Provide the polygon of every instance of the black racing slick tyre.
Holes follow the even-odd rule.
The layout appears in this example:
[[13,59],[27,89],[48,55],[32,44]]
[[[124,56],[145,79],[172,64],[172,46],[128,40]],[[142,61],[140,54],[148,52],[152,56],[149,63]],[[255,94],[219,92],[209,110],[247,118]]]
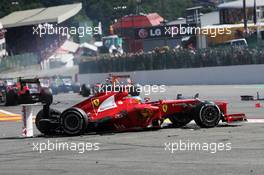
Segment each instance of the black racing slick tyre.
[[5,95],[4,93],[5,97],[5,103],[4,101],[5,106],[12,106],[17,104],[17,99],[18,101],[17,97],[17,93],[16,95],[15,91],[11,90],[8,92],[7,91]]
[[51,90],[48,88],[42,88],[40,92],[40,102],[47,105],[51,105],[53,102],[53,96]]
[[49,116],[46,116],[43,110],[40,110],[37,115],[35,120],[35,124],[37,128],[42,134],[47,135],[53,135],[57,133],[57,130],[60,126],[60,118],[61,112],[57,110],[53,109],[50,109],[49,112]]
[[169,118],[173,125],[173,127],[179,128],[184,126],[191,122],[192,120],[193,119],[189,116],[184,114],[175,114],[169,117]]
[[84,97],[89,97],[91,95],[91,91],[89,87],[86,86],[88,85],[83,84],[81,87],[81,95]]
[[217,105],[212,103],[202,103],[196,107],[196,111],[195,114],[194,119],[197,125],[201,127],[202,128],[210,128],[214,127],[218,125],[222,115],[221,111]]
[[61,125],[63,130],[65,134],[70,135],[80,135],[84,133],[88,125],[88,117],[85,112],[81,109],[77,108],[69,108],[62,113],[61,118]]

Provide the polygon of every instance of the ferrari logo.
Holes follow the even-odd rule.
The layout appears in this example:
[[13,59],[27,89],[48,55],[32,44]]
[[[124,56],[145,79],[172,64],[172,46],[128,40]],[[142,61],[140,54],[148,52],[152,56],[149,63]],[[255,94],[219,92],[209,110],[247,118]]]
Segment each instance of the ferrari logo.
[[168,109],[168,107],[165,103],[162,107],[163,112],[165,112],[166,113]]
[[144,118],[148,118],[148,117],[152,116],[152,111],[148,109],[144,109],[141,113]]
[[153,111],[149,109],[144,109],[139,113],[142,114],[138,116],[138,118],[140,121],[144,121],[149,119],[153,114]]
[[148,117],[148,112],[147,111],[143,111],[142,114],[143,117],[146,118]]
[[92,102],[94,106],[98,107],[100,104],[99,99],[94,99]]

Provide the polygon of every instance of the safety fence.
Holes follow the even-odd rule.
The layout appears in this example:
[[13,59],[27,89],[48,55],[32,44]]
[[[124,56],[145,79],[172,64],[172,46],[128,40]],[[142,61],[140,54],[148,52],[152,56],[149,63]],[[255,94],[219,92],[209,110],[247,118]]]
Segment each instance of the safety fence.
[[3,71],[10,69],[17,68],[23,68],[29,66],[35,65],[39,63],[39,59],[38,55],[37,55],[33,53],[26,53],[24,54],[16,55],[12,56],[8,56],[0,59],[0,72]]
[[236,48],[234,47],[224,48],[218,48],[204,49],[196,51],[184,49],[165,50],[160,52],[156,51],[148,53],[129,54],[117,57],[112,57],[104,55],[99,58],[91,60],[82,61],[79,65],[79,70],[80,74],[93,73],[121,72],[126,72],[146,70],[176,69],[183,68],[188,68],[211,67],[220,66],[243,65],[260,64],[264,64],[264,50],[259,48],[252,49],[239,47]]

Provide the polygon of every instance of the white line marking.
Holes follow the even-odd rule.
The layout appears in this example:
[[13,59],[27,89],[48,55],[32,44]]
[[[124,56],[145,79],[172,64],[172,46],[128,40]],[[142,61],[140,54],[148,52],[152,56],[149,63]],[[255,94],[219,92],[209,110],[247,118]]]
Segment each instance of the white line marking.
[[[244,123],[264,123],[264,119],[247,119],[247,121],[242,121]],[[168,120],[165,120],[164,123],[165,124],[169,124],[172,123]],[[191,121],[190,124],[195,124],[195,122],[193,121]],[[232,122],[234,123],[237,123],[242,122],[240,121],[236,122]],[[232,124],[231,122],[230,124]]]
[[248,119],[248,121],[246,122],[251,123],[264,123],[264,119]]
[[1,110],[0,109],[0,113],[6,114],[9,115],[16,115],[18,114],[11,113],[7,111]]

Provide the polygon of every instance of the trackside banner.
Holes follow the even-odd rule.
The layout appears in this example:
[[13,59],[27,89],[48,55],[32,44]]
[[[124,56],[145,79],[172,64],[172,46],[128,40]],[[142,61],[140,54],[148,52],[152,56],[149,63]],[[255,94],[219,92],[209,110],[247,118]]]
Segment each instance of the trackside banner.
[[135,31],[135,39],[143,39],[162,38],[166,38],[170,37],[175,38],[182,36],[187,36],[194,35],[198,32],[196,31],[201,29],[194,24],[181,24],[179,25],[170,25],[160,26],[141,28],[136,28]]

